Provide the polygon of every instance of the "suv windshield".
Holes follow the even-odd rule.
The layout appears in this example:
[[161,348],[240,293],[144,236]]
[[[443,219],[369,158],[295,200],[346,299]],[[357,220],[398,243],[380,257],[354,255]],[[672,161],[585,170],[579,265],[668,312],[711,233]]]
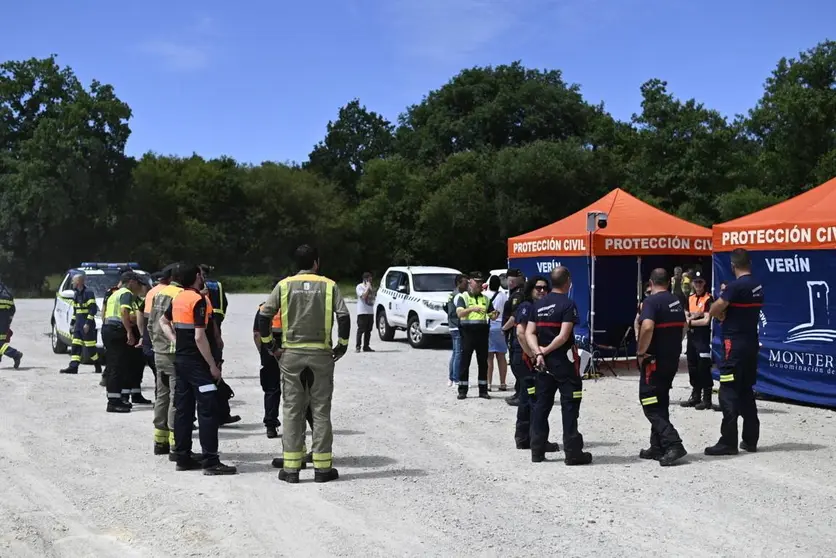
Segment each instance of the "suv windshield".
[[[102,275],[86,275],[85,280],[85,285],[92,290],[97,298],[103,298],[108,289],[117,285],[121,274],[117,273],[106,273]],[[73,288],[70,284],[67,288]]]
[[455,280],[456,274],[414,274],[412,278],[415,292],[445,292],[452,291],[455,287]]

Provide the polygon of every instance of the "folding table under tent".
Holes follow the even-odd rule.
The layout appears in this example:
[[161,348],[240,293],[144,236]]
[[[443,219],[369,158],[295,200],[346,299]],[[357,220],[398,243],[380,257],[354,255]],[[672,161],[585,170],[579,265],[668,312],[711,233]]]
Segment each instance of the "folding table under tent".
[[[617,337],[632,326],[644,284],[653,268],[662,267],[672,272],[674,266],[684,263],[702,263],[704,270],[710,270],[711,244],[711,230],[675,217],[649,205],[617,187],[607,195],[585,208],[555,223],[508,240],[509,267],[519,268],[528,278],[538,274],[547,277],[554,267],[562,265],[568,268],[572,276],[571,296],[578,306],[580,322],[575,328],[575,339],[581,347],[588,349],[595,343],[617,344]],[[589,212],[602,212],[608,215],[608,226],[591,233],[587,232],[587,216]]]
[[[836,177],[818,187],[761,211],[713,227],[715,253],[713,257],[715,293],[719,291],[719,284],[734,279],[730,266],[730,252],[739,247],[749,250],[753,265],[753,275],[763,284],[764,300],[759,327],[760,349],[756,390],[762,394],[836,408],[836,293],[830,293],[831,286],[836,287]],[[719,362],[722,344],[721,325],[715,325],[712,344],[715,362]]]

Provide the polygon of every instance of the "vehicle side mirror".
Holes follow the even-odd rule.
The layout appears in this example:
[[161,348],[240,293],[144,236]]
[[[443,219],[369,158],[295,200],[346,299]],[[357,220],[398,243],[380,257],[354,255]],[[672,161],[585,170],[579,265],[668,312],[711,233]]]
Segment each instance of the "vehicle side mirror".
[[402,293],[406,293],[408,290],[408,286],[406,285],[399,285],[397,289],[398,291]]
[[70,299],[74,298],[75,292],[71,289],[67,289],[60,292],[60,296],[64,298],[70,298]]

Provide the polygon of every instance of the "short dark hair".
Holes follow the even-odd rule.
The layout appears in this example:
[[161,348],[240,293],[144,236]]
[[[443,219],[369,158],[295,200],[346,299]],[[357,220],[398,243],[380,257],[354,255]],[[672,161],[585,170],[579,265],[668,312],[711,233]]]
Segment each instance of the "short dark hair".
[[656,286],[667,286],[669,282],[668,274],[666,270],[662,268],[656,268],[651,272],[650,277],[650,281],[651,285]]
[[568,283],[571,277],[570,271],[567,267],[563,266],[558,266],[552,270],[550,277],[551,277],[551,283],[553,288],[564,288]]
[[468,280],[467,276],[463,274],[457,274],[455,277],[455,286],[458,286],[460,282],[464,280]]
[[363,273],[362,277],[363,281],[372,279],[373,276],[372,273],[367,271]]
[[488,285],[490,290],[495,292],[499,290],[501,286],[501,280],[498,276],[494,275],[492,275],[489,280],[489,281]]
[[305,244],[303,244],[296,249],[294,253],[294,261],[299,271],[308,270],[312,270],[315,264],[319,259],[318,251],[315,247]]
[[201,266],[194,264],[182,264],[179,269],[180,276],[183,281],[179,281],[181,285],[188,287],[194,284],[197,278],[202,272]]
[[730,259],[732,265],[738,269],[743,270],[751,270],[751,260],[749,254],[747,250],[742,248],[737,248],[731,252]]

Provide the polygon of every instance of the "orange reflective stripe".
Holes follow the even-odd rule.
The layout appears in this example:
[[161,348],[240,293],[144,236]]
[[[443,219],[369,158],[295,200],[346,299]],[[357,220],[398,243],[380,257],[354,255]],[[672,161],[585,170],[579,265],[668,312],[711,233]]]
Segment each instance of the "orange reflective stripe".
[[172,306],[172,321],[176,327],[187,329],[193,328],[197,325],[205,327],[208,323],[209,312],[207,310],[205,321],[203,324],[195,324],[194,319],[194,306],[204,298],[198,293],[191,290],[184,290],[173,299]]

